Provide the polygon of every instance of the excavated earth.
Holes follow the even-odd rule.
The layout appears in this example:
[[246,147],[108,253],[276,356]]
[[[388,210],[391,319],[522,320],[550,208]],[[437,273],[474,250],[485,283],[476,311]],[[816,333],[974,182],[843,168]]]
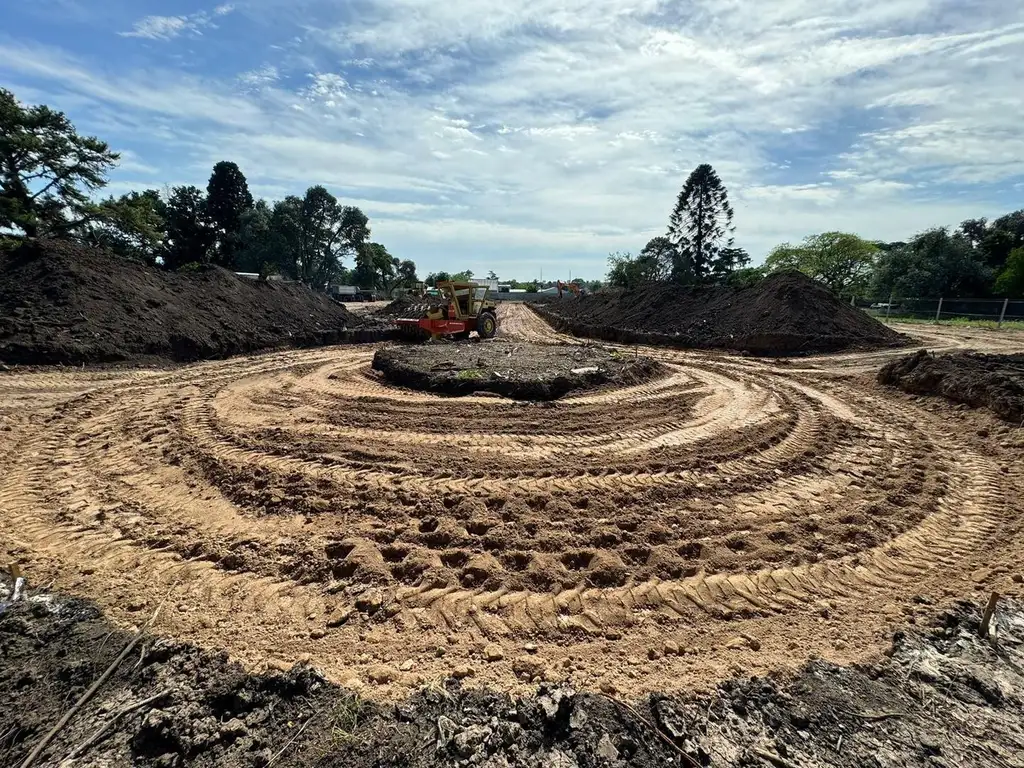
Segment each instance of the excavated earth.
[[[522,697],[467,686],[452,678],[387,707],[360,691],[336,686],[306,661],[264,674],[251,674],[222,654],[147,635],[41,754],[37,765],[86,766],[321,766],[325,768],[405,768],[409,766],[484,766],[488,768],[553,768],[694,766],[1016,766],[1024,746],[1024,666],[1024,613],[1018,603],[1005,601],[995,615],[995,641],[987,642],[978,636],[979,610],[965,603],[931,616],[929,626],[896,631],[883,657],[868,666],[843,667],[821,660],[810,661],[791,677],[741,677],[725,680],[706,693],[657,694],[627,702],[615,690],[582,692],[566,681],[573,667],[566,665]],[[2,765],[18,765],[95,678],[111,665],[134,636],[108,623],[91,603],[41,593],[5,607],[6,590],[0,581],[0,753]],[[669,656],[691,652],[665,644]]]
[[387,338],[391,325],[351,313],[325,296],[311,291],[297,283],[250,281],[215,266],[192,273],[172,273],[64,241],[30,241],[11,252],[0,251],[0,364],[9,365],[154,364],[219,358],[280,347],[306,347],[346,342],[371,342]]
[[[721,680],[784,675],[770,684],[792,698],[786,675],[798,673],[846,685],[830,699],[811,699],[814,719],[838,698],[866,741],[828,721],[820,737],[794,721],[793,764],[851,764],[870,752],[882,766],[911,760],[963,762],[953,747],[919,740],[925,726],[959,718],[946,678],[937,677],[910,716],[872,718],[921,700],[919,688],[893,688],[894,703],[849,697],[886,662],[894,627],[943,615],[963,599],[980,606],[992,590],[1020,597],[1024,431],[992,414],[879,385],[876,371],[899,353],[888,350],[803,358],[756,358],[652,346],[638,351],[663,365],[666,374],[643,383],[574,393],[549,403],[514,402],[485,392],[455,399],[393,386],[373,371],[370,344],[271,352],[168,369],[15,371],[0,375],[0,563],[18,561],[31,583],[92,600],[116,627],[138,626],[163,605],[153,631],[163,644],[195,646],[185,654],[225,654],[249,674],[288,668],[303,660],[380,708],[382,731],[350,742],[351,725],[330,726],[331,741],[387,766],[388,744],[415,743],[422,765],[470,752],[495,756],[501,724],[532,710],[504,696],[531,696],[544,680],[637,703],[648,697],[720,690]],[[506,757],[510,765],[581,765],[666,765],[657,737],[617,705],[587,696],[601,730],[561,743],[530,715],[510,742],[536,758]],[[189,744],[244,737],[269,707],[279,684],[252,680],[240,700],[213,685],[213,703],[154,717],[140,747],[154,764],[173,765],[184,720],[207,722]],[[974,347],[997,354],[1024,350],[1024,334],[908,328],[936,353]],[[976,754],[996,765],[1020,731],[989,685],[968,682],[1003,729],[996,738],[959,721]],[[578,346],[520,304],[499,307],[501,339]],[[322,694],[300,687],[290,703],[275,704],[257,751],[280,749],[278,714],[291,740]],[[717,692],[693,705],[716,713],[715,734],[747,716]],[[107,654],[124,639],[98,629],[82,647]],[[743,739],[732,752],[725,737],[713,744],[735,763],[749,762]],[[895,679],[910,685],[925,663],[910,655]],[[480,692],[442,694],[453,675]],[[441,715],[456,724],[435,752]],[[43,671],[61,703],[71,696]],[[155,690],[139,687],[112,708]],[[194,661],[200,677],[220,666]],[[387,742],[388,734],[408,733],[412,742]],[[422,710],[403,710],[415,690]],[[123,672],[148,668],[134,656]],[[80,679],[92,679],[104,656]]]
[[592,345],[559,345],[531,343],[516,339],[503,338],[484,341],[442,342],[397,345],[381,348],[373,356],[372,367],[392,384],[418,390],[450,395],[465,395],[477,392],[490,392],[518,400],[546,401],[560,398],[571,392],[598,388],[643,383],[665,373],[666,369],[656,361],[630,353],[605,349]]
[[688,288],[668,283],[655,283],[628,290],[600,292],[584,296],[563,298],[534,306],[534,310],[560,330],[579,336],[631,344],[646,344],[699,349],[725,348],[763,356],[803,355],[852,349],[863,350],[905,346],[910,340],[840,299],[821,284],[796,271],[773,274],[755,286],[740,288],[717,286]]
[[894,386],[913,394],[942,396],[954,402],[966,404],[972,407],[986,407],[998,416],[1019,426],[1024,424],[1024,354],[996,355],[970,352],[940,355],[931,354],[924,349],[886,364],[879,372],[878,379],[880,383]]

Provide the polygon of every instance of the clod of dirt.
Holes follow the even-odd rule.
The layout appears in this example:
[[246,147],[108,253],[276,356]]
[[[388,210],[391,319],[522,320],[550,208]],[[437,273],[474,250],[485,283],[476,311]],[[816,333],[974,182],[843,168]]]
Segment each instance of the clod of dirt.
[[998,355],[967,352],[935,356],[923,349],[913,354],[891,361],[878,372],[879,383],[897,387],[911,394],[926,395],[940,395],[954,402],[967,404],[973,407],[986,407],[1001,418],[1020,425],[1024,418],[1024,354]]
[[0,361],[9,364],[104,364],[126,362],[190,361],[217,358],[280,347],[304,347],[355,341],[378,341],[388,337],[390,327],[372,319],[358,317],[325,296],[296,283],[252,281],[217,267],[207,267],[196,273],[171,273],[68,241],[28,241],[10,253],[0,253]]
[[393,384],[448,395],[463,395],[485,391],[520,400],[553,400],[575,391],[610,385],[631,385],[649,380],[663,372],[663,366],[655,361],[594,346],[560,346],[497,339],[479,343],[461,343],[439,342],[416,345],[394,345],[377,350],[372,366]]
[[625,291],[607,291],[530,306],[557,328],[579,336],[626,343],[639,343],[691,348],[724,348],[768,356],[801,355],[850,349],[871,349],[906,345],[910,341],[863,312],[843,302],[827,288],[799,272],[774,273],[756,286],[741,288],[720,286],[689,288],[667,283],[655,283]]

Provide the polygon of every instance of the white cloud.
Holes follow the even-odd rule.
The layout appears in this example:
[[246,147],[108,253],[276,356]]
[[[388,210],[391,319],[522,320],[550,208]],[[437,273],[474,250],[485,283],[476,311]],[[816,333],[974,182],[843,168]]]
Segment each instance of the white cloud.
[[[516,249],[531,249],[530,263],[582,263],[598,277],[608,250],[638,250],[647,238],[663,230],[676,195],[688,172],[701,161],[714,164],[735,202],[738,243],[759,257],[780,240],[795,241],[815,231],[848,228],[874,238],[906,237],[916,229],[999,212],[998,190],[1024,176],[1024,95],[1024,8],[994,0],[978,0],[965,10],[957,0],[696,0],[686,4],[657,0],[537,0],[528,4],[480,0],[365,0],[357,13],[327,0],[305,0],[302,29],[292,28],[293,4],[282,0],[252,0],[243,10],[279,34],[264,49],[266,66],[213,79],[153,68],[125,71],[36,46],[0,43],[0,73],[52,92],[54,105],[68,103],[151,166],[160,162],[133,144],[141,130],[160,137],[177,161],[200,169],[227,156],[241,164],[255,189],[300,191],[307,184],[324,183],[374,216],[375,238],[424,258],[471,260],[463,266],[489,268],[473,259],[520,259]],[[148,38],[191,35],[216,19],[224,5],[202,15],[151,17]]]
[[[204,11],[200,11],[192,14],[171,16],[150,15],[136,21],[130,31],[118,33],[124,37],[134,37],[155,40],[169,40],[185,34],[192,35],[201,35],[204,28],[216,28],[210,14]],[[217,17],[229,14],[236,8],[233,4],[222,4],[213,9],[212,16]]]

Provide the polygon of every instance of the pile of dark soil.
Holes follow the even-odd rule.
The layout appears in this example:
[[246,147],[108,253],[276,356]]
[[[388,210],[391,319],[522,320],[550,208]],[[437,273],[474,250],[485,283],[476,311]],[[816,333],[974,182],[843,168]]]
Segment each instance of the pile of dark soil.
[[911,394],[928,395],[940,395],[955,402],[977,407],[986,407],[1001,418],[1019,424],[1024,423],[1024,354],[998,355],[967,352],[935,356],[923,349],[915,353],[890,362],[878,372],[879,383],[897,387]]
[[435,298],[435,299],[405,295],[398,297],[385,306],[374,311],[373,315],[384,318],[416,318],[422,316],[427,309],[446,303]]
[[[219,654],[159,639],[145,638],[42,753],[36,765],[56,765],[73,753],[79,765],[170,767],[181,766],[371,768],[443,766],[498,768],[566,768],[694,766],[1015,766],[1024,742],[1024,616],[1019,605],[1005,602],[997,615],[998,644],[977,637],[979,611],[966,604],[941,617],[931,629],[896,632],[890,654],[875,665],[849,668],[813,661],[791,679],[756,678],[725,681],[710,695],[653,696],[627,703],[609,695],[577,692],[562,684],[541,684],[535,695],[518,699],[485,689],[465,690],[454,679],[390,706],[373,702],[371,688],[358,693],[329,683],[304,663],[278,674],[251,676]],[[19,765],[44,735],[118,655],[131,636],[107,623],[89,603],[42,595],[7,606],[0,587],[0,765]]]
[[611,385],[623,386],[647,381],[665,370],[662,365],[648,358],[610,351],[596,346],[546,345],[500,339],[481,342],[436,342],[383,347],[375,353],[372,365],[392,383],[405,387],[449,395],[463,395],[485,391],[520,400],[553,400],[575,391]]
[[857,309],[848,305],[819,283],[796,271],[773,274],[756,286],[735,289],[727,286],[683,287],[666,283],[653,283],[643,287],[551,301],[533,308],[556,328],[580,336],[619,342],[663,345],[687,348],[723,348],[770,356],[797,355],[853,349],[870,349],[905,345],[909,340]]
[[222,357],[280,347],[300,347],[354,341],[375,341],[384,338],[384,334],[333,301],[296,283],[250,281],[214,266],[189,274],[170,273],[65,241],[28,242],[0,258],[0,361],[7,364],[88,364],[169,360],[181,362]]

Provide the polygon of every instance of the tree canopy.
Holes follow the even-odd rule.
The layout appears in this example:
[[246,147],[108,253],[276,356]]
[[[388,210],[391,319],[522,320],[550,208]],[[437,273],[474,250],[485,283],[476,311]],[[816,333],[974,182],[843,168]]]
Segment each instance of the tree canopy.
[[247,181],[237,164],[227,161],[221,161],[214,165],[207,187],[207,212],[216,232],[215,252],[214,259],[216,263],[229,268],[234,265],[235,256],[240,246],[240,236],[243,217],[253,206],[253,198],[249,191]]
[[873,289],[876,295],[882,296],[892,294],[902,297],[926,298],[968,296],[983,296],[987,294],[992,283],[993,273],[977,248],[972,247],[971,241],[960,233],[951,234],[947,228],[937,228],[920,233],[907,243],[883,252],[879,257],[873,279]]
[[848,295],[864,292],[870,283],[879,247],[853,234],[838,232],[827,232],[807,237],[800,245],[782,244],[773,249],[766,259],[765,266],[769,272],[791,269],[800,271],[828,286],[834,293]]
[[18,231],[29,237],[46,236],[64,236],[81,227],[100,213],[89,195],[107,185],[106,175],[120,157],[98,138],[79,135],[68,118],[44,105],[27,107],[19,102],[11,91],[0,87],[0,228]]

